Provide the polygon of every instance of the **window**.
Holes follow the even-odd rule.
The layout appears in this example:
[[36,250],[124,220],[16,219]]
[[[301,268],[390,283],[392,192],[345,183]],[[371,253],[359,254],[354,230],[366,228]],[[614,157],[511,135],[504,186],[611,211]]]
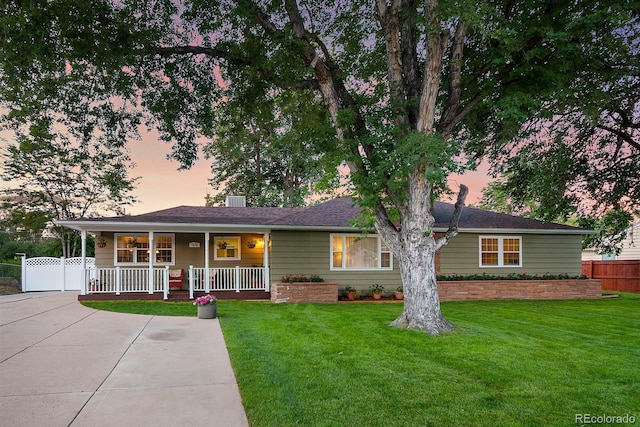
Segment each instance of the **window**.
[[501,236],[480,236],[479,241],[479,248],[480,255],[479,259],[480,267],[522,267],[521,237]]
[[241,240],[240,236],[214,236],[214,260],[241,260]]
[[[149,254],[151,253],[148,234],[141,235],[133,234],[115,234],[116,243],[115,248],[115,264],[127,264],[132,265],[149,263]],[[174,265],[175,243],[174,234],[155,234],[154,237],[155,248],[152,249],[155,254],[155,258],[154,263],[160,265]]]
[[388,270],[392,270],[392,256],[388,247],[381,239],[376,236],[371,236],[363,237],[357,234],[349,235],[343,235],[331,234],[331,270],[341,269],[362,270],[379,269]]
[[173,259],[173,236],[167,235],[159,235],[155,237],[156,255],[156,263],[172,263]]

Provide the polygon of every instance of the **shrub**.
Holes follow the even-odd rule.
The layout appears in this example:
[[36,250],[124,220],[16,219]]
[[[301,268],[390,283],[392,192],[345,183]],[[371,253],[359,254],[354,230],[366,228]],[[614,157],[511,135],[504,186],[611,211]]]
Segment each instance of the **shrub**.
[[587,279],[587,277],[583,275],[572,276],[567,274],[555,274],[532,275],[524,273],[521,274],[517,273],[511,273],[502,276],[483,273],[481,274],[475,274],[461,275],[456,273],[448,275],[438,275],[436,279],[439,281],[467,281],[490,280],[557,280],[580,279]]
[[281,282],[285,283],[304,282],[324,282],[325,280],[317,274],[313,274],[309,276],[302,274],[288,274],[281,277]]

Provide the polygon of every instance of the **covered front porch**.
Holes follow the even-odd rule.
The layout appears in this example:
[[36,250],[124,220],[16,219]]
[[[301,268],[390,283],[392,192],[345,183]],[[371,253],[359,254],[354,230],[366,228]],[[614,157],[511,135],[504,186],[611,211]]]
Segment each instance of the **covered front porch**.
[[[215,292],[218,297],[233,295],[254,299],[260,292],[267,299],[270,293],[270,259],[272,222],[284,215],[299,212],[293,208],[252,208],[233,200],[224,207],[182,206],[139,215],[80,219],[57,221],[55,224],[80,231],[82,243],[82,282],[80,286],[80,298],[105,298],[170,299],[178,294],[191,299],[202,293]],[[86,246],[89,233],[96,237],[95,266],[86,264]]]
[[[96,236],[96,265],[89,267],[83,262],[85,274],[80,289],[80,299],[105,299],[109,297],[120,299],[192,299],[204,293],[214,292],[221,298],[268,299],[270,290],[269,256],[270,234],[267,230],[215,230],[211,231],[181,230],[137,230],[112,230],[92,231]],[[86,252],[87,230],[81,230],[84,255]]]

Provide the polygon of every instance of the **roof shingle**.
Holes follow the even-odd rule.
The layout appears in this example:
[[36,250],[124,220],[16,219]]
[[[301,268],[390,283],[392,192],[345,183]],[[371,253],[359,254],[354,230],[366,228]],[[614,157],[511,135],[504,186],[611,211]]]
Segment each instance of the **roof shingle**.
[[[338,198],[307,208],[247,207],[203,207],[183,206],[132,216],[93,218],[87,221],[97,221],[131,223],[196,224],[227,225],[245,225],[291,227],[316,227],[320,228],[341,227],[351,227],[350,220],[358,215],[361,210],[351,198]],[[546,222],[473,208],[465,207],[460,218],[459,229],[479,229],[496,230],[500,229],[523,230],[581,230],[575,227]],[[447,229],[454,207],[452,203],[434,202],[435,229]]]

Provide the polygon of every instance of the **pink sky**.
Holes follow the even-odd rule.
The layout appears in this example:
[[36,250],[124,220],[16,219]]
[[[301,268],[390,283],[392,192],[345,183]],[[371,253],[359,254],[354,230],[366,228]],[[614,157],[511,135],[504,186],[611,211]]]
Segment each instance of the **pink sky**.
[[130,155],[136,167],[130,171],[130,175],[140,177],[132,194],[138,199],[138,203],[126,208],[127,213],[134,214],[139,214],[182,205],[197,206],[204,206],[206,193],[212,193],[212,188],[208,185],[208,180],[211,176],[210,161],[203,159],[200,152],[200,158],[190,170],[178,171],[179,163],[167,160],[166,156],[171,152],[171,146],[156,138],[157,134],[149,133],[142,136],[142,140],[129,142]]
[[[207,180],[211,178],[210,165],[212,161],[200,158],[190,170],[178,171],[179,164],[166,159],[166,155],[171,151],[169,145],[157,139],[157,134],[144,132],[141,140],[134,140],[129,142],[130,156],[137,166],[129,172],[131,177],[136,176],[140,177],[132,194],[138,199],[137,203],[126,208],[127,214],[140,214],[182,205],[195,206],[203,206],[206,194],[214,193]],[[452,175],[449,180],[452,189],[457,190],[459,184],[463,183],[469,187],[469,195],[466,203],[473,203],[477,201],[483,188],[490,180],[487,174],[487,166],[482,164],[478,171],[468,173],[463,176]],[[3,131],[0,135],[0,144],[4,145],[9,142],[13,142],[12,134]],[[1,139],[6,138],[6,142]]]
[[[166,155],[170,152],[170,146],[157,139],[153,133],[144,134],[141,141],[131,141],[129,145],[131,157],[137,166],[131,172],[131,176],[140,176],[133,194],[139,201],[125,210],[130,214],[140,214],[182,205],[197,206],[203,206],[207,192],[214,194],[212,190],[207,181],[211,176],[210,165],[211,161],[200,158],[189,171],[177,171],[179,165],[166,159]],[[481,191],[491,179],[487,174],[487,166],[482,164],[478,171],[469,172],[462,176],[452,175],[448,181],[453,190],[457,190],[459,184],[466,184],[469,188],[469,195],[467,199],[467,204],[476,202],[481,195]]]

